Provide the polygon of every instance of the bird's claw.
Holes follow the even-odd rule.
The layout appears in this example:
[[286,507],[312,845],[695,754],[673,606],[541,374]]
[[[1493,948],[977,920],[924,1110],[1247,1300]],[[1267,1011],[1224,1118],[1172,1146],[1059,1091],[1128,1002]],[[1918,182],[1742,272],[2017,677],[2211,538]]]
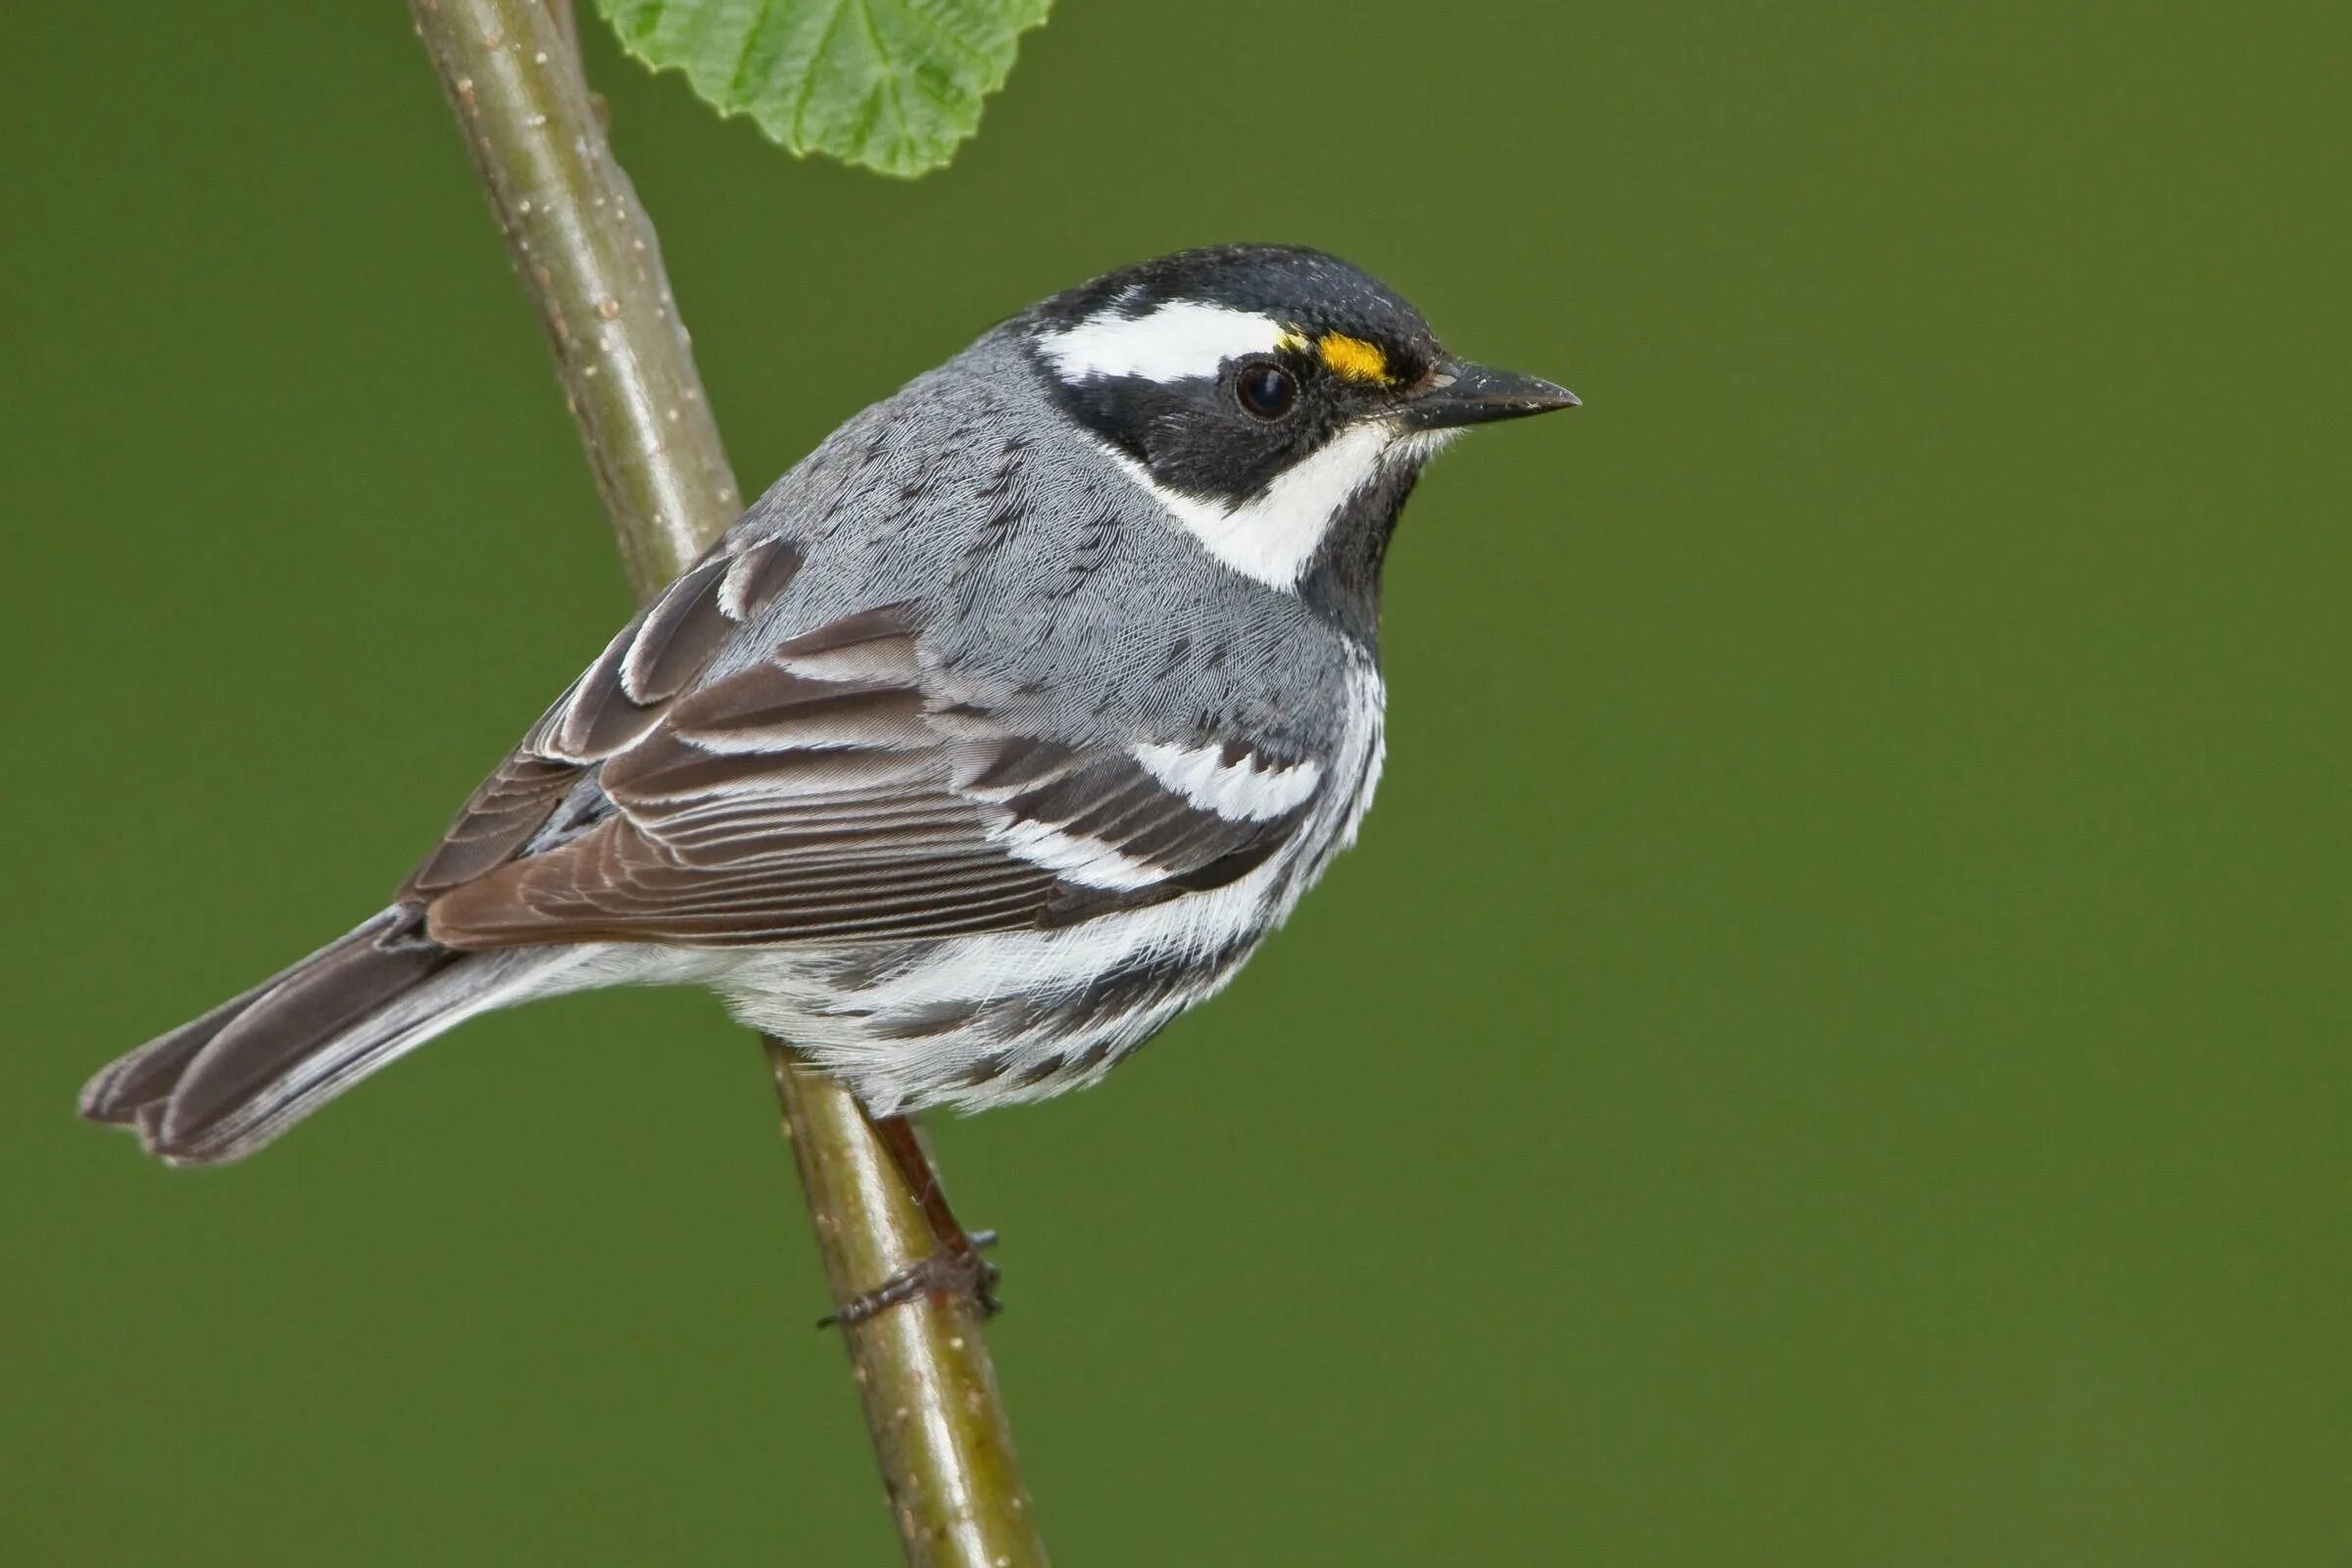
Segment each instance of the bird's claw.
[[968,1298],[985,1318],[1003,1309],[994,1289],[1002,1274],[978,1254],[999,1239],[993,1230],[967,1234],[964,1248],[936,1251],[907,1266],[876,1288],[855,1298],[817,1321],[819,1328],[859,1324],[890,1308],[928,1295]]

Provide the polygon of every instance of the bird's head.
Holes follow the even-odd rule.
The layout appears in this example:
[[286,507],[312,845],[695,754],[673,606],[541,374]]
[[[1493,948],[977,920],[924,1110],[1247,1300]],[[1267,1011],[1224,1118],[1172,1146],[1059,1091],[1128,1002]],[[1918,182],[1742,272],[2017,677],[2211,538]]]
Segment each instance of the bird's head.
[[1368,274],[1333,256],[1294,247],[1237,246],[1188,251],[1119,270],[1048,300],[1024,317],[1028,342],[1055,403],[1088,430],[1221,562],[1270,586],[1296,590],[1323,564],[1376,572],[1389,530],[1418,468],[1446,439],[1468,425],[1574,407],[1576,396],[1549,381],[1471,364],[1448,354],[1413,306]]

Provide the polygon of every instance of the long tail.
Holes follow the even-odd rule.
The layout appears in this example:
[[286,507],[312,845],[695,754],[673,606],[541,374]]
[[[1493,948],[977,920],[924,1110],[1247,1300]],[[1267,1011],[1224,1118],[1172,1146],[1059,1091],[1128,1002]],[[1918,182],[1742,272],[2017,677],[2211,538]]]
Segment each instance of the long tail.
[[539,993],[571,956],[563,950],[519,949],[466,955],[431,943],[416,927],[414,912],[394,906],[264,983],[115,1061],[86,1084],[79,1103],[83,1116],[135,1129],[148,1150],[174,1163],[216,1163],[247,1155],[357,1082],[469,1016]]

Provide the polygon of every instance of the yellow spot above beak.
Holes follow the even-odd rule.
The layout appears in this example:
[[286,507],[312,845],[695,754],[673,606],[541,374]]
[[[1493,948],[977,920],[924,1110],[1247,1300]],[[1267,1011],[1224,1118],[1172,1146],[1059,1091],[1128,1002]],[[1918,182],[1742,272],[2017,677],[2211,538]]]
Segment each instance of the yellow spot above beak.
[[1384,385],[1391,379],[1384,351],[1376,345],[1361,339],[1339,333],[1327,333],[1317,340],[1318,353],[1325,366],[1334,373],[1348,380]]

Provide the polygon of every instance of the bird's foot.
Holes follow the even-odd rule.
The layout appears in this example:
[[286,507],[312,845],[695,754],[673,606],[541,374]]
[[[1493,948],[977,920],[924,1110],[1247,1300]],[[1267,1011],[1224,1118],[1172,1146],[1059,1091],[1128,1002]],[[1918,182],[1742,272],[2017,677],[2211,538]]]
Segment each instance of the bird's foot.
[[928,1296],[969,1298],[985,1319],[1003,1308],[995,1291],[1001,1272],[980,1256],[980,1250],[998,1240],[994,1231],[980,1231],[962,1236],[963,1246],[948,1248],[923,1257],[870,1291],[858,1296],[818,1321],[818,1328],[863,1323],[889,1308]]

